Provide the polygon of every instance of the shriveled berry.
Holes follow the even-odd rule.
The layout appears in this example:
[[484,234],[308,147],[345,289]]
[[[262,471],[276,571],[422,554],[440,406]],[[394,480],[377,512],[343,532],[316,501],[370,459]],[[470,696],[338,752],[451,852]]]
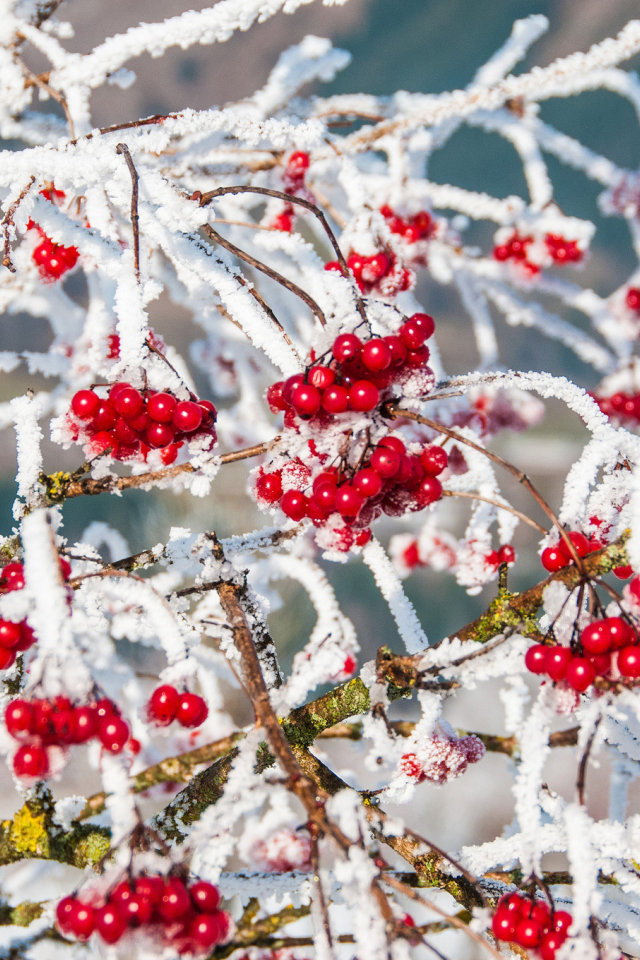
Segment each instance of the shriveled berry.
[[530,672],[540,675],[546,673],[546,655],[549,648],[541,644],[536,644],[528,649],[525,655],[525,665]]
[[179,431],[185,433],[192,433],[199,429],[203,421],[203,410],[197,402],[190,401],[181,401],[177,403],[173,411],[172,420],[173,426]]
[[175,718],[184,727],[191,728],[199,726],[207,719],[208,713],[208,707],[205,700],[201,696],[188,692],[180,696],[176,709]]
[[288,405],[283,396],[284,381],[279,381],[269,386],[266,392],[266,399],[271,411],[275,413],[277,412],[286,410]]
[[75,711],[73,707],[65,709],[56,709],[52,717],[52,724],[56,741],[58,745],[67,745],[76,742],[76,720]]
[[100,399],[94,391],[90,390],[81,390],[74,395],[71,402],[71,408],[75,416],[82,420],[91,420],[96,414],[100,405]]
[[407,359],[408,351],[406,346],[399,336],[390,335],[383,338],[385,342],[389,347],[392,356],[391,363],[391,367],[397,369],[403,366]]
[[147,713],[150,721],[159,726],[165,726],[170,724],[175,718],[179,700],[179,693],[173,685],[164,684],[155,689],[151,695],[147,707]]
[[288,490],[283,495],[280,504],[282,510],[287,517],[297,522],[302,520],[306,515],[308,502],[308,498],[301,492],[296,490]]
[[169,424],[172,420],[174,411],[177,405],[177,400],[173,395],[165,392],[161,392],[155,394],[148,399],[146,409],[150,418],[157,423]]

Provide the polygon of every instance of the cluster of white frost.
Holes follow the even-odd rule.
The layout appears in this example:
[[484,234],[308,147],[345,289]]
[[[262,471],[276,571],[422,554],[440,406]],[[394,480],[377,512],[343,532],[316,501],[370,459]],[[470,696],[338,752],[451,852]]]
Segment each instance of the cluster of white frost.
[[[0,868],[0,897],[13,905],[41,899],[26,929],[1,908],[0,955],[38,960],[102,957],[106,948],[97,935],[84,945],[51,938],[56,902],[76,890],[106,891],[125,870],[184,870],[217,884],[254,960],[265,956],[246,935],[249,924],[285,909],[288,935],[309,940],[286,954],[304,958],[312,945],[319,960],[402,960],[421,948],[405,914],[435,918],[385,881],[377,840],[403,837],[403,823],[379,820],[373,837],[374,804],[362,805],[353,771],[325,807],[335,832],[321,839],[319,855],[284,770],[264,765],[263,730],[239,726],[227,692],[249,689],[247,669],[219,585],[232,587],[254,641],[274,713],[282,719],[321,691],[351,678],[371,709],[340,734],[370,742],[365,764],[380,802],[417,804],[423,780],[445,786],[484,758],[483,740],[452,728],[442,713],[446,699],[498,689],[510,744],[515,818],[496,839],[456,851],[457,863],[439,862],[445,876],[471,871],[488,899],[512,890],[506,871],[542,878],[548,854],[563,854],[570,875],[552,884],[555,904],[573,912],[573,926],[560,960],[613,960],[640,945],[639,814],[628,815],[628,792],[640,764],[640,700],[631,685],[578,693],[544,681],[533,696],[523,658],[531,642],[521,624],[479,641],[437,637],[421,622],[401,583],[418,565],[451,572],[470,595],[498,578],[499,556],[523,518],[501,490],[502,470],[486,454],[500,430],[525,431],[539,422],[549,398],[562,401],[591,435],[568,474],[558,516],[564,527],[609,544],[626,532],[630,565],[640,572],[640,417],[640,370],[633,352],[640,329],[640,268],[605,297],[577,282],[596,227],[559,209],[545,155],[600,184],[602,213],[624,218],[640,258],[640,178],[540,120],[540,102],[600,88],[626,98],[640,117],[640,80],[621,65],[640,51],[640,20],[588,50],[518,75],[511,73],[549,26],[544,15],[517,21],[509,38],[463,91],[388,96],[309,94],[309,84],[331,81],[351,58],[313,35],[281,54],[264,86],[251,97],[221,109],[191,110],[96,130],[91,119],[91,93],[105,83],[128,87],[137,56],[222,42],[279,12],[291,14],[311,0],[228,0],[110,37],[85,55],[65,49],[74,30],[58,0],[0,0],[0,137],[20,144],[0,155],[0,308],[8,325],[23,311],[50,322],[49,349],[0,352],[0,370],[42,375],[51,387],[0,404],[0,427],[15,429],[18,467],[13,533],[1,542],[2,560],[23,563],[22,589],[0,589],[1,622],[35,632],[36,642],[2,673],[2,710],[15,698],[66,698],[79,705],[110,697],[129,726],[130,739],[116,756],[99,746],[49,745],[49,772],[57,799],[50,830],[74,832],[86,801],[64,782],[76,754],[107,796],[102,811],[84,821],[110,828],[114,860],[102,877],[43,859]],[[422,309],[414,290],[421,274],[457,291],[478,351],[477,369],[449,377],[433,336],[428,367],[402,380],[394,399],[419,420],[353,412],[312,425],[286,412],[283,424],[264,399],[268,385],[308,370],[343,332],[382,336]],[[369,538],[285,516],[276,500],[256,495],[263,469],[282,476],[285,490],[305,492],[318,472],[393,431],[411,451],[437,440],[448,452],[443,498],[421,515],[409,512]],[[172,527],[163,541],[133,558],[122,533],[95,521],[74,545],[65,537],[64,500],[70,484],[108,497],[127,485],[213,497],[226,455],[251,446],[246,491],[270,517],[269,526],[218,542],[211,532]],[[218,406],[216,447],[210,435],[127,455],[103,443],[76,474],[43,478],[42,436],[83,457],[70,401],[80,391],[120,384],[195,400],[195,370]],[[358,665],[359,640],[331,585],[332,561],[366,563],[421,677],[418,721],[408,732],[388,720],[392,694],[372,663]],[[522,161],[528,196],[500,198],[429,180],[429,160],[463,124],[503,137]],[[609,816],[597,817],[578,797],[563,797],[545,784],[551,732],[566,713],[575,724],[578,756],[601,754],[612,761]],[[496,319],[562,343],[603,378],[593,397],[577,384],[542,371],[509,372],[501,366]],[[317,621],[284,675],[268,627],[284,579],[307,591]],[[540,627],[566,646],[595,613],[588,596],[557,583],[546,589]],[[148,696],[161,682],[205,698],[209,715],[195,730],[149,723]],[[149,310],[164,293],[199,329],[185,357],[151,330]],[[159,772],[138,806],[133,778],[156,763],[201,749],[197,762],[170,787]],[[1,724],[0,752],[15,775],[15,804],[42,802],[44,788],[14,765],[20,742]],[[336,256],[335,237],[344,256],[383,257],[386,273],[359,288],[351,275],[324,266]],[[182,782],[234,748],[221,785],[209,782],[196,803]],[[160,948],[132,932],[107,954],[151,958]],[[329,759],[316,743],[300,762],[334,792]],[[495,223],[494,248],[482,250],[464,240],[471,220]],[[640,615],[640,597],[626,589],[606,612]],[[395,849],[409,857],[431,849],[410,831]],[[448,931],[447,955],[464,957],[464,934]],[[36,77],[22,59],[34,49],[50,66]],[[485,936],[488,911],[476,911],[469,936]],[[31,840],[4,827],[0,850]],[[445,893],[435,895],[439,915],[459,908]],[[550,522],[539,548],[557,545],[559,529]],[[131,851],[142,835],[163,856]],[[87,291],[79,299],[65,280],[75,272]],[[167,960],[187,950],[178,940],[161,948]],[[422,415],[455,432],[458,439],[419,422]],[[38,108],[50,96],[61,106],[58,112]],[[257,188],[212,196],[221,187]],[[323,210],[332,234],[308,206]]]

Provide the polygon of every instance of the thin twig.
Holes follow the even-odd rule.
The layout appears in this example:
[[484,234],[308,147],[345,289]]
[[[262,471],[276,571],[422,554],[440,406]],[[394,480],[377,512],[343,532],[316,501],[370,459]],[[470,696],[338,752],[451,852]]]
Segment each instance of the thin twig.
[[442,490],[442,496],[457,497],[465,498],[482,501],[491,504],[516,516],[533,528],[546,535],[548,531],[542,526],[522,512],[508,505],[473,492]]
[[597,731],[602,718],[600,716],[596,721],[592,732],[585,746],[579,765],[576,787],[579,805],[584,805],[584,796],[587,766],[589,757]]
[[139,178],[129,150],[127,145],[123,143],[119,143],[116,147],[116,153],[123,155],[129,170],[132,182],[131,211],[131,217],[133,236],[134,268],[137,282],[140,283],[140,249],[139,226],[138,200],[139,196]]
[[27,80],[27,86],[31,85],[39,87],[60,104],[65,114],[69,130],[69,136],[72,141],[75,140],[75,129],[73,119],[69,109],[67,101],[65,97],[40,76],[31,71],[21,60],[18,60]]
[[16,269],[11,259],[11,252],[9,232],[9,227],[14,225],[14,216],[18,207],[28,192],[35,181],[35,176],[32,175],[29,181],[14,202],[8,209],[2,221],[2,225],[4,229],[4,255],[2,263],[11,273],[15,273]]
[[530,493],[552,522],[557,528],[565,544],[579,571],[584,575],[584,564],[573,543],[554,512],[534,486],[526,474],[508,461],[494,453],[466,438],[454,430],[428,418],[390,403],[386,405],[384,413],[392,419],[401,418],[409,419],[428,427],[474,449],[505,469],[521,483]]

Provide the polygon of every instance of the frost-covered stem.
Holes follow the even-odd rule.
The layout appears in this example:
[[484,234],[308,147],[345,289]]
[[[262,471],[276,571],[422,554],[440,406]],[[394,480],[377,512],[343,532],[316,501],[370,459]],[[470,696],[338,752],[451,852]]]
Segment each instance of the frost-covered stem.
[[20,204],[25,197],[35,181],[35,178],[32,174],[29,180],[23,188],[18,196],[8,209],[2,220],[2,225],[4,233],[4,254],[2,264],[12,273],[16,273],[16,269],[11,259],[10,233],[9,228],[14,225],[14,216]]
[[426,426],[474,449],[505,469],[510,473],[529,491],[541,508],[557,528],[564,542],[578,569],[583,570],[583,561],[578,555],[574,545],[556,515],[532,483],[526,474],[507,460],[466,438],[456,431],[437,422],[413,412],[390,404],[386,406],[385,413],[392,418],[407,418]]
[[547,534],[547,530],[541,525],[522,512],[505,503],[486,497],[474,492],[455,491],[443,490],[442,496],[466,498],[489,503],[516,516],[530,526],[545,535]]
[[116,148],[116,153],[124,156],[132,181],[131,212],[131,218],[133,237],[134,269],[137,281],[140,284],[140,248],[138,202],[139,182],[138,174],[129,150],[127,145],[123,143],[119,143]]
[[272,279],[304,301],[323,327],[326,325],[326,319],[322,310],[315,300],[304,290],[292,281],[246,252],[227,239],[223,237],[208,224],[204,224],[201,229],[212,242],[218,244],[233,254]]

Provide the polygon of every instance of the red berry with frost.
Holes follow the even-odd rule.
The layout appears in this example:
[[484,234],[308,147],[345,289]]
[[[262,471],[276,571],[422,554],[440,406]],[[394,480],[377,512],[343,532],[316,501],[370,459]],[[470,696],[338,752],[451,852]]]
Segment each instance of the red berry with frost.
[[548,648],[541,644],[536,644],[528,649],[525,655],[525,665],[530,672],[540,675],[546,673],[547,667],[546,665]]
[[426,779],[422,766],[415,753],[410,753],[402,756],[400,763],[400,770],[409,778],[415,780],[419,783]]
[[[366,258],[356,253],[352,253],[347,258],[347,265],[349,269],[353,274],[357,282],[360,283],[362,279],[362,273],[366,262]],[[334,350],[334,356],[339,359],[337,356]]]
[[375,408],[379,402],[380,394],[376,386],[368,380],[357,380],[351,387],[349,391],[349,404],[350,408],[358,412],[369,412]]
[[566,940],[566,935],[550,931],[543,935],[539,948],[542,960],[554,960],[558,950]]
[[564,680],[568,666],[572,658],[572,654],[569,648],[565,647],[557,646],[548,649],[546,659],[546,671],[549,677],[556,682]]
[[310,163],[310,158],[308,153],[304,151],[295,151],[290,156],[287,163],[286,172],[290,177],[297,178],[303,178]]
[[436,476],[443,472],[448,464],[448,456],[446,451],[439,445],[432,445],[423,449],[420,457],[422,465],[427,475]]
[[276,216],[270,225],[272,229],[278,230],[284,232],[291,232],[293,228],[293,217],[290,213],[282,212]]
[[208,707],[205,700],[200,696],[196,694],[187,692],[181,695],[177,705],[175,717],[178,722],[183,726],[187,728],[193,728],[201,725],[208,718]]
[[634,646],[628,646],[621,649],[618,655],[618,668],[623,677],[636,678],[640,677],[640,647]]
[[183,433],[193,433],[201,427],[203,420],[203,410],[195,401],[180,401],[176,405],[173,411],[172,420],[173,426],[179,431]]
[[337,361],[342,363],[344,361],[357,358],[360,354],[362,347],[362,343],[356,335],[352,334],[343,334],[338,336],[334,342],[332,350],[334,356]]
[[370,371],[376,373],[385,370],[391,365],[392,359],[391,347],[382,339],[378,338],[374,338],[366,343],[363,348],[361,354],[362,364]]
[[75,416],[82,420],[91,420],[96,414],[100,405],[100,399],[94,391],[90,390],[81,390],[74,395],[71,402],[71,408]]
[[343,484],[337,488],[335,502],[335,509],[342,516],[346,518],[356,518],[364,504],[364,499],[360,494],[355,487],[350,484]]
[[95,914],[95,929],[105,943],[114,944],[119,941],[125,932],[127,927],[127,922],[122,912],[117,905],[109,903],[98,909]]
[[409,322],[417,324],[425,333],[425,338],[428,339],[432,336],[435,331],[435,322],[433,317],[425,313],[416,313],[409,317]]
[[325,271],[337,272],[342,274],[342,268],[340,263],[336,260],[337,261],[329,261],[325,263],[324,268]]
[[348,409],[349,403],[349,392],[345,387],[335,384],[325,390],[322,397],[322,407],[327,413],[334,414],[339,414],[344,412]]
[[256,480],[255,490],[257,498],[271,504],[279,502],[282,495],[282,484],[280,471],[268,474],[263,474]]
[[409,319],[404,322],[399,329],[398,334],[403,343],[409,351],[415,351],[422,347],[427,337],[426,331],[421,324]]
[[306,515],[307,511],[308,499],[302,492],[295,490],[288,490],[283,494],[280,505],[285,515],[289,518],[297,522],[302,520]]
[[291,398],[291,404],[294,408],[300,417],[306,419],[310,418],[316,414],[320,408],[322,400],[322,395],[316,387],[310,384],[301,383],[292,391]]
[[37,639],[33,630],[24,620],[20,625],[21,629],[21,638],[18,644],[13,649],[13,653],[26,651],[32,646],[33,646]]
[[92,426],[98,431],[108,431],[112,429],[118,418],[115,408],[111,402],[107,400],[101,400],[97,410],[92,420]]
[[401,455],[396,451],[387,446],[384,447],[378,446],[371,455],[370,460],[370,465],[382,478],[387,479],[392,477],[398,472],[401,462]]
[[379,441],[378,447],[388,447],[391,449],[396,451],[399,455],[403,455],[406,453],[406,449],[405,445],[401,439],[394,435],[388,435]]
[[151,695],[147,707],[147,714],[150,721],[159,726],[165,726],[170,724],[175,718],[179,700],[179,693],[173,685],[164,684],[155,689]]
[[567,666],[565,677],[566,681],[570,687],[578,692],[583,692],[591,686],[595,677],[595,670],[593,666],[587,659],[579,657],[573,657]]
[[165,885],[162,897],[157,905],[157,910],[161,918],[168,921],[178,919],[188,913],[191,907],[191,900],[183,882],[177,878],[173,878],[168,880]]
[[310,368],[308,375],[308,380],[309,384],[321,391],[325,390],[333,384],[335,380],[335,372],[329,367],[320,365]]
[[211,914],[216,911],[220,902],[220,895],[218,889],[212,884],[205,881],[198,881],[191,886],[189,891],[193,902],[198,911]]
[[442,495],[442,487],[439,480],[435,477],[430,476],[426,476],[421,482],[416,492],[415,497],[421,507],[425,507],[437,501]]
[[137,893],[133,893],[125,903],[121,904],[120,909],[128,925],[134,927],[139,927],[151,920],[153,913],[153,906],[149,900]]
[[21,778],[30,778],[32,779],[44,777],[48,773],[49,767],[47,752],[44,748],[38,745],[25,745],[20,747],[14,756],[13,761],[13,768],[16,775]]
[[271,411],[275,413],[286,410],[288,405],[283,396],[284,381],[278,381],[268,387],[266,394],[266,399]]
[[383,252],[379,252],[365,259],[362,272],[362,278],[368,283],[374,284],[386,276],[392,266],[388,256]]
[[364,547],[372,538],[372,533],[370,529],[366,528],[367,529],[360,530],[356,536],[355,540],[355,544],[359,547]]
[[71,707],[64,709],[56,709],[52,717],[52,725],[55,737],[55,742],[59,745],[67,745],[76,742],[76,723],[75,710]]
[[119,710],[114,702],[106,698],[103,698],[96,701],[94,708],[99,721],[106,718],[119,715]]
[[569,929],[573,923],[572,915],[566,911],[560,910],[554,912],[553,921],[553,928],[554,932],[561,933],[568,935]]
[[567,565],[567,559],[565,554],[556,546],[546,548],[542,551],[541,558],[541,562],[545,570],[549,572],[554,572]]
[[9,649],[15,648],[20,642],[22,633],[20,624],[5,620],[0,620],[0,646]]
[[160,422],[151,422],[147,428],[145,434],[148,444],[153,448],[160,448],[165,447],[173,443],[175,436],[173,428],[169,424]]
[[426,365],[430,356],[429,348],[425,345],[415,350],[409,350],[407,356],[406,365],[411,368],[418,369]]
[[129,738],[130,734],[129,728],[126,722],[119,716],[114,715],[100,720],[99,724],[98,733],[100,741],[105,749],[114,754],[122,752],[124,746]]
[[173,395],[165,392],[156,393],[147,400],[147,412],[150,418],[157,423],[169,424],[172,420],[174,411],[177,405],[177,400]]
[[21,699],[16,699],[7,706],[5,713],[5,723],[8,731],[14,738],[19,739],[23,738],[29,734],[33,726],[34,714],[32,704],[25,700]]
[[362,497],[367,498],[376,496],[382,488],[382,481],[380,476],[377,472],[370,468],[363,468],[356,472],[353,478],[353,485],[357,491]]

